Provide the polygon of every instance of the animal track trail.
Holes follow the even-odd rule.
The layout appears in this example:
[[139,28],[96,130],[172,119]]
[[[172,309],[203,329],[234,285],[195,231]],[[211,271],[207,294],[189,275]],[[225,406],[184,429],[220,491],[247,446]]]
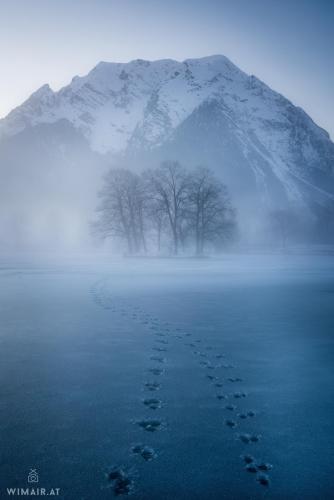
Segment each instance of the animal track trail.
[[[226,358],[226,353],[215,353],[214,347],[210,345],[206,346],[201,339],[197,339],[192,342],[184,343],[184,345],[190,349],[192,354],[200,359],[199,366],[203,369],[211,371],[222,369],[225,370],[232,370],[236,369],[235,363],[226,362],[216,365],[210,361],[208,355],[211,354],[217,362]],[[249,410],[240,409],[238,412],[238,405],[230,403],[225,406],[225,410],[230,413],[234,412],[234,419],[229,418],[225,419],[225,425],[233,430],[238,427],[243,425],[243,422],[248,419],[252,419],[256,416],[257,412],[251,409]],[[256,480],[260,485],[269,487],[270,483],[269,475],[264,473],[272,469],[271,464],[263,462],[253,461],[248,463],[245,469],[247,472],[253,471],[256,476]],[[218,376],[207,373],[206,377],[215,389],[221,389],[229,384],[242,384],[245,380],[241,377],[236,375],[227,377],[222,379]],[[236,436],[239,442],[248,446],[256,445],[260,442],[262,438],[261,434],[251,433],[241,433]],[[229,394],[221,393],[216,393],[217,400],[226,400],[233,399],[239,402],[243,401],[249,395],[245,392],[241,390]],[[187,332],[182,335],[176,335],[175,339],[181,339],[187,337]],[[203,346],[201,352],[195,347],[200,344]]]
[[[205,344],[202,339],[198,338],[182,344],[189,350],[189,354],[197,358],[199,368],[207,371],[206,378],[215,391],[214,395],[220,401],[228,401],[222,409],[234,417],[223,420],[226,426],[232,430],[242,428],[249,419],[254,419],[257,414],[256,410],[243,408],[238,405],[247,398],[248,394],[241,389],[231,393],[218,390],[236,384],[241,387],[245,379],[237,375],[231,375],[225,378],[221,376],[221,370],[232,372],[236,369],[236,365],[226,360],[226,352],[217,352],[214,346]],[[119,299],[115,301],[112,300],[105,284],[100,287],[95,284],[90,292],[94,301],[101,307],[112,312],[118,312],[121,316],[144,326],[151,335],[154,343],[151,349],[158,354],[150,356],[149,361],[161,365],[166,363],[166,357],[161,353],[167,353],[171,338],[177,343],[194,335],[178,327],[174,327],[169,323],[164,323],[154,316],[145,312],[142,308],[131,306],[128,301]],[[260,486],[270,487],[270,478],[268,473],[273,467],[270,463],[255,458],[251,455],[246,454],[241,456],[245,471],[254,475]],[[129,476],[121,469],[113,468],[113,474],[120,470],[120,477],[111,481],[115,495],[127,495],[132,493],[134,486],[133,478]],[[156,380],[165,374],[165,369],[158,366],[151,366],[146,371],[154,379],[145,381],[142,390],[148,394],[162,391],[162,384]],[[136,425],[148,435],[162,430],[167,427],[164,420],[146,417],[135,421]],[[131,451],[132,456],[137,456],[148,462],[157,457],[158,453],[146,443],[132,446]],[[235,435],[236,441],[247,447],[258,447],[262,438],[261,434],[245,432],[241,432]],[[160,412],[164,405],[160,398],[146,397],[141,401],[148,412]],[[229,400],[234,400],[236,404],[232,404]]]
[[[161,390],[162,385],[154,379],[159,376],[160,377],[165,373],[165,369],[155,365],[165,365],[167,360],[165,356],[160,353],[167,353],[168,340],[164,339],[168,334],[166,327],[162,328],[158,321],[154,316],[146,314],[138,307],[132,308],[123,300],[113,301],[108,293],[104,284],[100,281],[92,286],[90,292],[93,299],[96,304],[104,309],[113,312],[117,312],[122,317],[138,323],[142,325],[156,336],[156,342],[163,345],[152,345],[151,349],[157,353],[150,356],[149,363],[154,363],[154,366],[148,367],[148,371],[153,378],[144,382],[142,390],[148,393],[153,393]],[[122,466],[113,466],[107,475],[108,485],[112,490],[115,496],[127,496],[133,493],[135,485],[133,476]],[[144,417],[133,422],[148,435],[164,429],[167,425],[164,421],[158,418],[155,419]],[[145,462],[149,462],[158,457],[158,453],[154,449],[147,444],[139,444],[132,446],[130,452],[130,457],[141,457]],[[162,400],[154,397],[145,397],[142,401],[144,408],[150,412],[155,412],[160,410],[163,406]]]
[[[221,360],[226,359],[226,353],[216,353],[213,346],[202,343],[201,339],[197,339],[193,342],[183,344],[187,347],[191,349],[191,354],[196,356],[199,360],[198,366],[203,369],[208,371],[205,376],[216,391],[230,384],[242,384],[244,381],[242,377],[236,375],[221,379],[220,376],[211,374],[210,372],[221,369],[226,370],[232,370],[236,369],[235,363],[225,362],[218,365],[211,361],[208,355],[212,355],[216,362]],[[243,422],[248,419],[253,419],[257,413],[253,410],[247,410],[239,409],[236,404],[229,403],[225,405],[225,410],[230,413],[233,412],[235,418],[226,418],[224,422],[227,427],[233,430],[238,427],[243,425]],[[245,471],[252,472],[256,475],[256,480],[260,485],[268,487],[271,483],[268,474],[263,473],[268,471],[272,468],[271,464],[263,462],[259,463],[254,460],[246,464]],[[241,390],[228,394],[220,392],[216,392],[215,395],[217,399],[222,401],[232,399],[239,402],[247,398],[247,393]],[[244,445],[257,445],[263,437],[259,434],[242,433],[237,435],[237,439]],[[201,351],[195,348],[200,343],[202,347]]]

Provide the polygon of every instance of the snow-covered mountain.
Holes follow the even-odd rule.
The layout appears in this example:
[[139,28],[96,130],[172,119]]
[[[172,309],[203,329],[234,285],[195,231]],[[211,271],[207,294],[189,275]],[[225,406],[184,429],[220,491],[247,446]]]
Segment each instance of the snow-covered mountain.
[[[252,75],[247,75],[222,55],[197,59],[189,59],[182,62],[171,60],[148,61],[138,60],[127,63],[100,63],[85,77],[75,77],[69,85],[54,93],[47,84],[40,88],[25,102],[0,121],[0,161],[14,164],[19,170],[32,168],[31,163],[43,165],[45,150],[52,159],[54,170],[61,162],[62,183],[66,183],[67,168],[63,164],[80,162],[80,158],[73,159],[73,149],[77,148],[77,141],[82,141],[93,161],[86,169],[94,168],[94,162],[101,163],[120,162],[141,167],[167,158],[180,160],[189,165],[204,163],[214,168],[229,186],[236,205],[247,211],[255,205],[264,209],[281,208],[288,205],[311,208],[315,205],[326,206],[334,201],[334,145],[325,131],[316,125],[306,113]],[[76,146],[72,148],[70,137],[75,137]],[[23,158],[27,160],[27,148],[29,164],[22,165]],[[60,129],[68,131],[60,134]]]

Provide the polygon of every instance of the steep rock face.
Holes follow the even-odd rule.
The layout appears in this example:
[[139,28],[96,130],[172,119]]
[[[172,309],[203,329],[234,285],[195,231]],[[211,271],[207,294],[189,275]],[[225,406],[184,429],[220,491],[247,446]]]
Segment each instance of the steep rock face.
[[[87,76],[74,78],[70,84],[57,92],[53,92],[48,85],[41,87],[24,103],[0,121],[0,156],[2,185],[6,186],[14,172],[17,179],[26,178],[25,191],[35,193],[37,188],[41,196],[46,187],[43,179],[49,175],[58,178],[61,184],[75,189],[73,182],[73,171],[78,175],[78,184],[84,192],[93,191],[104,168],[113,162],[133,166],[139,169],[168,158],[177,159],[191,166],[201,163],[212,167],[229,187],[240,213],[257,214],[284,207],[295,207],[312,212],[315,206],[326,207],[334,202],[334,145],[325,131],[318,127],[306,113],[256,78],[241,71],[223,55],[179,62],[171,60],[150,61],[136,60],[126,64],[100,62]],[[82,185],[89,178],[89,186]]]

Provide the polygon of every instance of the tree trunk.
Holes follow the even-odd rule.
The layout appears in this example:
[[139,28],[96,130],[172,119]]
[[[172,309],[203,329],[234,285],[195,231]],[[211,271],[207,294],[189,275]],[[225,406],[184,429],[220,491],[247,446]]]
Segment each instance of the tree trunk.
[[157,231],[157,246],[158,254],[160,254],[161,248],[161,226],[159,223]]
[[179,245],[178,237],[176,229],[173,229],[174,248],[174,255],[178,255],[178,251]]

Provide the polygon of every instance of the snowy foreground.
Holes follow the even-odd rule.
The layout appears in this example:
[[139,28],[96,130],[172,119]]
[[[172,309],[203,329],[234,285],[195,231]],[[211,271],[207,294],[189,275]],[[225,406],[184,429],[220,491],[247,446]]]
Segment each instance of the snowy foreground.
[[[0,263],[0,311],[1,381],[0,424],[1,447],[0,464],[0,498],[7,498],[6,488],[60,488],[60,498],[90,500],[130,494],[135,499],[296,499],[333,498],[332,456],[334,428],[333,372],[334,350],[334,257],[268,256],[237,257],[229,256],[219,260],[127,260],[108,264],[20,265]],[[40,483],[33,485],[26,483],[30,469],[37,469]]]

